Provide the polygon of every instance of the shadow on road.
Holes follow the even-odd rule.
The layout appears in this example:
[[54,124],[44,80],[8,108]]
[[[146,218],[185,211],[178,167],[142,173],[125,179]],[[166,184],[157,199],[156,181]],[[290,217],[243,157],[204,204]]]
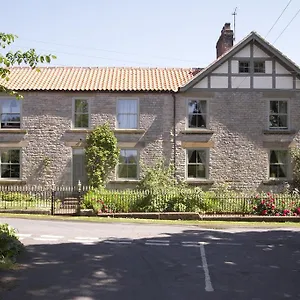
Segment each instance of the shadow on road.
[[[89,246],[77,243],[43,244],[26,246],[26,251],[21,260],[21,268],[15,271],[5,272],[0,272],[1,278],[10,277],[14,280],[14,285],[0,295],[0,300],[20,299],[24,300],[49,299],[62,300],[129,299],[227,299],[300,299],[299,275],[300,259],[300,232],[282,230],[258,232],[254,231],[230,233],[211,230],[187,230],[177,234],[172,234],[167,237],[135,240],[132,244],[121,243],[117,241],[102,241]],[[210,278],[215,292],[205,292],[205,277],[202,266],[200,251],[197,242],[204,242]],[[164,245],[166,238],[170,244]]]

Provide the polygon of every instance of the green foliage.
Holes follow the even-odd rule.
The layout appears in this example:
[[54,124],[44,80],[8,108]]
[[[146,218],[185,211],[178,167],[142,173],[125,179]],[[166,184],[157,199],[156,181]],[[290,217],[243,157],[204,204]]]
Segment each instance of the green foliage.
[[[19,50],[15,52],[10,51],[5,54],[0,54],[0,77],[6,81],[10,80],[9,79],[10,72],[9,68],[15,65],[19,65],[23,64],[28,65],[32,68],[36,68],[38,63],[50,63],[52,59],[56,58],[55,56],[50,54],[46,55],[38,55],[34,49],[31,49],[24,52]],[[0,33],[0,46],[3,50],[13,43],[18,36],[11,34]],[[18,94],[18,93],[7,88],[2,84],[0,84],[0,92],[8,93],[8,94],[16,96],[18,98],[22,98],[22,95]]]
[[86,153],[87,173],[88,177],[89,185],[96,188],[105,186],[110,172],[114,169],[119,159],[120,152],[117,146],[117,140],[113,132],[110,128],[108,124],[104,124],[95,128],[87,137],[86,144]]
[[294,147],[290,149],[290,151],[291,155],[293,164],[293,188],[295,188],[300,189],[300,149],[295,147]]
[[174,170],[173,166],[169,165],[170,166],[166,166],[163,160],[162,160],[155,162],[157,163],[153,166],[147,167],[148,166],[143,166],[144,174],[143,178],[140,181],[137,187],[140,190],[146,190],[165,189],[169,189],[174,187],[178,184],[175,178],[174,177]]
[[0,260],[3,261],[10,260],[14,262],[16,259],[19,253],[22,251],[23,247],[22,243],[18,240],[15,229],[10,226],[7,224],[0,224]]
[[34,195],[26,194],[27,193],[13,192],[0,192],[0,200],[5,201],[22,201],[29,202],[39,200]]

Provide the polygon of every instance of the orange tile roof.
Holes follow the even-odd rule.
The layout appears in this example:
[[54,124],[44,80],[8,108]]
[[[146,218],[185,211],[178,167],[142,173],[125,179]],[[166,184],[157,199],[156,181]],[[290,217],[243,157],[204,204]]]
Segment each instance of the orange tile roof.
[[105,67],[101,68],[95,67],[41,67],[39,72],[28,67],[13,67],[9,76],[10,80],[7,82],[1,82],[8,88],[17,91],[109,91],[176,91],[182,86],[191,80],[200,69],[184,68],[138,68],[116,67]]

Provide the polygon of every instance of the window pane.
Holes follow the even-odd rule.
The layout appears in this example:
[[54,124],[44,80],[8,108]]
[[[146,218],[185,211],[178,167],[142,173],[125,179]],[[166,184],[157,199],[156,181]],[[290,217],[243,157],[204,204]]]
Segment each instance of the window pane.
[[11,165],[1,164],[1,178],[19,178],[20,176],[20,166],[18,165]]
[[121,100],[118,100],[117,103],[117,113],[120,114],[126,114],[130,113],[133,114],[137,114],[138,112],[138,101],[136,100],[125,99]]
[[75,127],[78,128],[88,128],[89,126],[89,118],[88,114],[76,114],[75,117]]
[[257,73],[265,73],[265,62],[254,62],[254,72]]
[[270,101],[270,113],[277,113],[279,112],[278,101]]
[[86,99],[75,99],[75,113],[86,113],[87,115],[88,111],[88,100]]
[[285,101],[279,101],[278,108],[279,106],[279,113],[283,114],[287,114],[287,102]]
[[10,161],[10,156],[9,151],[2,151],[1,154],[1,163],[9,163]]
[[203,165],[198,165],[194,164],[192,165],[188,165],[188,178],[206,178],[205,166]]
[[20,150],[9,150],[10,155],[10,159],[11,163],[19,163],[20,161]]
[[137,165],[128,165],[127,168],[127,178],[137,178]]
[[132,114],[126,115],[128,114],[119,114],[118,117],[118,128],[129,129],[136,129],[138,127],[137,124],[137,115]]
[[2,109],[2,113],[15,113],[20,114],[20,100],[12,99],[1,100]]
[[288,127],[287,124],[287,115],[279,115],[278,117],[278,121],[279,127],[287,128]]
[[190,100],[188,103],[188,127],[191,128],[201,128],[201,127],[205,128],[206,126],[206,119],[207,105],[207,101],[205,100]]

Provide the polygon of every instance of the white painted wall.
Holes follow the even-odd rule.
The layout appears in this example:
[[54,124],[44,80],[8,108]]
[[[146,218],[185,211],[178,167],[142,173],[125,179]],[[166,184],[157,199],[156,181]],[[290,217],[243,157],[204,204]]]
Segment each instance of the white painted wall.
[[195,85],[194,84],[193,88],[208,88],[208,80],[206,76],[205,78],[204,78],[199,82]]
[[293,77],[282,77],[278,76],[277,78],[276,76],[276,88],[279,89],[292,89],[293,87]]
[[253,51],[253,57],[262,57],[269,58],[269,55],[265,53],[265,52],[255,45],[254,44]]
[[239,73],[239,61],[233,60],[231,63],[231,72],[234,73]]
[[266,77],[258,76],[254,76],[253,79],[253,86],[254,88],[263,89],[271,89],[272,87],[272,77],[270,76]]
[[242,49],[236,54],[235,53],[234,57],[250,57],[250,46],[248,45],[246,46]]
[[300,89],[300,80],[298,79],[296,79],[296,89]]
[[226,76],[213,76],[212,74],[211,79],[211,88],[228,88],[228,77]]
[[233,75],[232,80],[232,88],[250,88],[250,78],[249,76],[235,77]]
[[226,62],[224,63],[215,70],[211,73],[228,73],[228,62]]
[[272,61],[265,61],[265,73],[267,74],[271,74],[272,72]]
[[280,64],[277,62],[275,64],[275,70],[277,74],[289,74],[291,73]]

